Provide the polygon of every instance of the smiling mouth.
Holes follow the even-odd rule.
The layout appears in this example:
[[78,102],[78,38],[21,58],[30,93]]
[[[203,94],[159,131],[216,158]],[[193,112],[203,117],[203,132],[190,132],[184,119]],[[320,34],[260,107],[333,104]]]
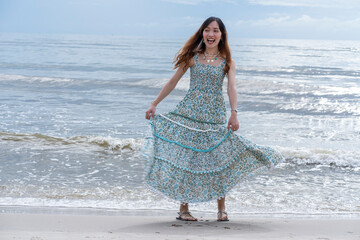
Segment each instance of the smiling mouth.
[[211,44],[215,42],[215,39],[207,39],[207,41],[210,45]]

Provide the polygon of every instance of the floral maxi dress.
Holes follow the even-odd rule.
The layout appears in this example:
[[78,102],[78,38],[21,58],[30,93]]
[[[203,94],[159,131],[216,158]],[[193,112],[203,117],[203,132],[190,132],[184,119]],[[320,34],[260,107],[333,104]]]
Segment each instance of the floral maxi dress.
[[162,193],[173,200],[189,203],[209,201],[223,197],[242,179],[256,170],[266,167],[270,168],[282,160],[281,154],[269,147],[259,146],[227,129],[226,109],[222,89],[225,74],[223,70],[225,60],[218,66],[209,65],[200,63],[197,55],[194,55],[195,64],[190,67],[190,87],[186,95],[177,105],[174,110],[165,114],[157,114],[150,120],[151,128],[151,133],[145,146],[145,154],[147,158],[147,167],[145,173],[145,183],[152,189]]

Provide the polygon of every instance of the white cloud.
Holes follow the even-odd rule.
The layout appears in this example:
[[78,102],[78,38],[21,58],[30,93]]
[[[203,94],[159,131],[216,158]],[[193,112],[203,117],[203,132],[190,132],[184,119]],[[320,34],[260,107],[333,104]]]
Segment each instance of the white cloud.
[[261,19],[253,21],[250,21],[251,25],[256,26],[269,26],[280,25],[285,23],[289,21],[290,20],[290,16],[286,16],[282,17],[270,17],[265,19]]
[[360,18],[358,18],[347,20],[341,20],[334,18],[325,17],[321,18],[315,18],[307,15],[303,15],[299,17],[292,17],[287,15],[285,16],[269,17],[264,19],[250,20],[241,20],[236,22],[235,26],[239,28],[253,28],[272,29],[276,30],[285,29],[290,29],[307,30],[311,31],[317,30],[333,32],[354,31],[360,31]]
[[188,5],[196,5],[207,2],[220,2],[231,3],[236,4],[236,0],[162,0],[162,1],[174,3]]
[[270,6],[284,6],[303,7],[311,7],[332,8],[360,8],[360,1],[358,0],[248,0],[249,3],[254,4]]
[[174,3],[188,5],[195,5],[205,2],[212,2],[216,0],[162,0],[162,1]]
[[71,0],[66,3],[69,5],[82,5],[86,4],[89,5],[102,6],[100,5],[104,4],[104,1],[102,0],[92,0],[84,2],[85,1],[79,0]]

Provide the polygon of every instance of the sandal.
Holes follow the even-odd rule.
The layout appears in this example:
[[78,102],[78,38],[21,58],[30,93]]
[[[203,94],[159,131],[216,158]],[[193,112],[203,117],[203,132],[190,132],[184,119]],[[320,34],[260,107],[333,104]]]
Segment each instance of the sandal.
[[227,212],[225,211],[218,211],[217,216],[218,217],[217,221],[229,221]]
[[[185,221],[197,221],[197,218],[194,218],[191,214],[191,213],[187,211],[182,211],[184,212],[178,212],[179,216],[175,218],[178,220]],[[184,213],[185,214],[187,214],[191,217],[187,218],[189,217],[183,218]]]

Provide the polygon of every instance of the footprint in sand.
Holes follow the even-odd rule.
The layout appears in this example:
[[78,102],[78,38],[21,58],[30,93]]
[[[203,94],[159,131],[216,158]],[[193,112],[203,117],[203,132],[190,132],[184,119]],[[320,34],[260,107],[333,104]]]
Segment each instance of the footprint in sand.
[[170,226],[177,227],[182,227],[182,225],[178,224],[173,224]]

